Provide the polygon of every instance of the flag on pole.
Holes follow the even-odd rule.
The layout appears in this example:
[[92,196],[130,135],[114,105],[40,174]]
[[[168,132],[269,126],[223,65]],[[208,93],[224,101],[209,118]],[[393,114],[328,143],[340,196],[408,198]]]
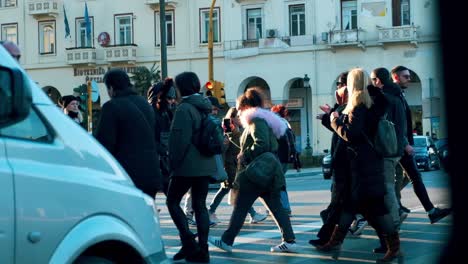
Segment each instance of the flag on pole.
[[88,13],[87,3],[85,1],[85,12],[84,16],[85,22],[86,32],[87,44],[89,40],[90,43],[91,41],[91,24],[90,19]]
[[64,16],[65,32],[65,38],[72,36],[70,34],[70,29],[66,13],[65,8],[63,5]]

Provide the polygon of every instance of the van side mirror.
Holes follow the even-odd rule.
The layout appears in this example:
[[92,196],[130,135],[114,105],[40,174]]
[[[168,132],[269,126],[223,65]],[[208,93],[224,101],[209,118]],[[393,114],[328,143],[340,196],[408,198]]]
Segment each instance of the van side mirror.
[[0,66],[0,128],[5,127],[9,125],[20,121],[26,118],[29,114],[32,103],[32,98],[31,89],[27,82],[22,72],[18,69],[12,69]]

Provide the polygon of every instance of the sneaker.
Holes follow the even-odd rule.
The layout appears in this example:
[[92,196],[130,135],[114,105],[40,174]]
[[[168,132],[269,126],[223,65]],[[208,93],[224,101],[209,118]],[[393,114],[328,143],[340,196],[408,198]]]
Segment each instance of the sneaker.
[[284,252],[297,253],[298,251],[298,247],[296,243],[294,242],[289,243],[287,242],[282,242],[282,243],[276,246],[270,248],[271,252]]
[[361,219],[356,220],[356,229],[351,233],[355,236],[359,236],[361,235],[363,230],[368,224],[368,222],[363,218],[359,218]]
[[217,238],[210,236],[208,238],[208,242],[209,242],[213,245],[227,252],[232,252],[232,249],[233,247],[227,244],[220,239],[222,238]]
[[250,223],[253,224],[258,223],[264,221],[267,217],[267,215],[259,214],[261,213],[257,213],[252,217],[250,217]]
[[348,230],[350,234],[353,234],[357,228],[357,221],[356,219],[354,220],[353,221]]
[[210,218],[209,223],[209,227],[212,227],[217,225],[217,223],[212,221],[211,220]]
[[217,217],[215,213],[211,213],[209,216],[210,222],[219,223],[220,221]]
[[195,220],[194,220],[191,218],[187,217],[187,223],[192,226],[196,226],[197,225]]
[[430,214],[428,214],[428,216],[430,220],[431,224],[433,224],[437,222],[443,218],[447,216],[451,213],[452,209],[450,208],[438,209],[440,208],[435,207],[434,210],[434,212]]

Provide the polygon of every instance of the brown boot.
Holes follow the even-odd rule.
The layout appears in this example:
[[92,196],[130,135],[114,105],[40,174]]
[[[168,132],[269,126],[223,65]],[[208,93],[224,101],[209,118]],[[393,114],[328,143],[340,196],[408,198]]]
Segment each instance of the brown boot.
[[401,256],[400,245],[400,241],[399,234],[400,233],[396,232],[390,235],[382,235],[385,239],[387,246],[387,250],[385,255],[382,259],[378,259],[378,262],[383,263],[385,263],[390,262],[396,258]]
[[336,225],[330,239],[325,245],[321,246],[317,246],[318,250],[323,252],[338,251],[341,249],[341,246],[346,235],[346,233],[341,230],[340,230],[338,225]]

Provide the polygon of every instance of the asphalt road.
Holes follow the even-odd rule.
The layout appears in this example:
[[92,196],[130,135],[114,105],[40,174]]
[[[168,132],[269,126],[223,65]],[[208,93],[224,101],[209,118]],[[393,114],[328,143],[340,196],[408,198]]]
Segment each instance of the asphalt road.
[[[330,180],[324,180],[318,169],[309,169],[299,174],[289,171],[287,180],[289,196],[292,206],[293,215],[291,219],[300,249],[299,253],[291,254],[271,253],[269,248],[281,242],[280,232],[271,217],[259,224],[252,224],[245,222],[244,226],[234,244],[234,249],[232,253],[227,253],[210,245],[210,251],[211,263],[342,263],[375,263],[379,255],[372,253],[372,249],[378,245],[378,239],[372,227],[366,227],[362,235],[358,238],[346,238],[338,259],[329,254],[320,253],[307,243],[309,239],[314,239],[316,234],[322,223],[318,213],[328,205],[330,198]],[[450,216],[435,224],[431,225],[427,216],[414,193],[410,184],[402,192],[402,203],[412,211],[401,227],[401,246],[405,255],[397,263],[437,263],[442,250],[447,243],[452,223]],[[450,206],[447,176],[443,171],[423,172],[423,177],[430,196],[434,204],[443,207]],[[165,196],[157,197],[157,203],[161,211],[160,215],[162,232],[167,254],[170,259],[180,248],[180,240],[176,229],[165,207]],[[219,237],[227,227],[232,208],[227,203],[227,196],[218,208],[217,215],[222,222],[210,229],[210,235]],[[253,206],[263,213],[265,209],[259,201]],[[217,190],[211,189],[207,203],[211,200]],[[195,226],[192,231],[196,232]]]

